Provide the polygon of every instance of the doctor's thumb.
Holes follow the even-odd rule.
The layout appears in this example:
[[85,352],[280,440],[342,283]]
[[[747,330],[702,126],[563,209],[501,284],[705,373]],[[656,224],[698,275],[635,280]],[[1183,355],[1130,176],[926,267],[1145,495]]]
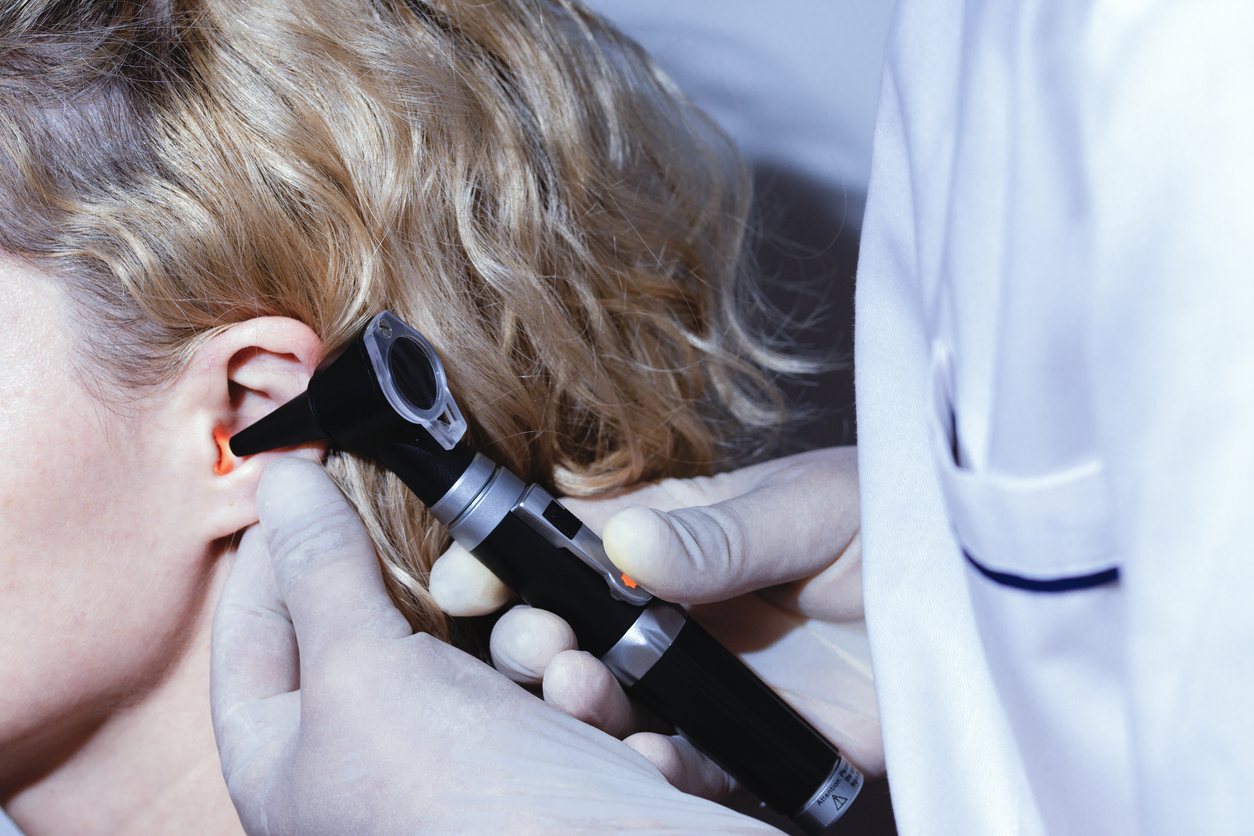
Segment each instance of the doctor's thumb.
[[372,541],[356,512],[323,468],[306,460],[289,457],[272,462],[263,474],[257,494],[258,509],[277,590],[288,611],[301,652],[302,667],[306,667],[317,651],[335,643],[363,638],[403,638],[413,632],[389,597]]
[[746,547],[745,524],[734,510],[715,505],[664,512],[640,506],[627,507],[611,518],[604,528],[603,541],[607,555],[622,572],[657,596],[677,603],[694,604],[726,599],[758,588],[759,584]]

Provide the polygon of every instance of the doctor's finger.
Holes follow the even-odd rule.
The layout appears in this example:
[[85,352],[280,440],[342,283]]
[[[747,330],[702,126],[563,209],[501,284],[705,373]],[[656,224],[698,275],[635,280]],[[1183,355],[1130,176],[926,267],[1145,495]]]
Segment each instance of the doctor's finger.
[[295,634],[274,582],[263,536],[256,526],[245,533],[217,606],[211,639],[210,702],[212,719],[223,770],[234,796],[245,797],[246,773],[264,769],[279,753],[275,741],[287,734],[299,717],[299,672]]
[[654,764],[672,786],[686,793],[715,801],[723,801],[738,787],[737,782],[722,769],[701,753],[685,739],[677,735],[669,736],[652,733],[639,733],[626,738],[624,742]]
[[647,720],[647,713],[628,698],[622,687],[605,665],[587,652],[573,650],[560,653],[553,657],[544,672],[543,693],[545,701],[569,715],[610,735],[621,739],[644,728]]
[[772,460],[709,476],[664,479],[607,495],[583,498],[565,497],[560,500],[600,537],[607,523],[617,512],[632,506],[642,506],[663,511],[670,511],[688,507],[709,506],[732,499],[754,490],[776,474],[793,466],[799,461],[818,455],[823,455],[826,451],[813,451],[793,456]]
[[244,534],[215,611],[211,642],[211,703],[215,712],[227,710],[241,703],[258,700],[299,688],[296,637],[286,608],[280,597],[272,573],[270,559],[262,533],[254,526]]
[[437,605],[449,615],[461,617],[487,615],[500,609],[512,599],[513,594],[493,573],[459,544],[454,542],[433,564],[429,577],[428,588]]
[[490,640],[490,652],[494,668],[516,682],[532,685],[541,681],[550,662],[557,654],[577,648],[577,640],[571,627],[560,617],[547,611],[519,604],[503,615],[493,627]]
[[619,569],[661,598],[686,603],[701,603],[725,599],[748,592],[812,577],[833,565],[854,542],[859,530],[856,454],[853,448],[834,448],[803,457],[792,457],[787,466],[772,473],[750,491],[714,505],[663,512],[639,506],[627,508],[610,519],[603,532],[606,553]]
[[577,641],[572,629],[559,617],[545,610],[520,605],[513,608],[499,619],[493,629],[490,644],[491,658],[496,669],[514,681],[526,684],[543,683],[543,695],[546,702],[579,720],[619,738],[642,729],[644,716],[630,701],[607,667],[590,654],[577,650]]
[[401,638],[413,631],[388,597],[372,542],[357,515],[326,472],[319,465],[300,459],[288,458],[271,462],[263,475],[257,494],[258,511],[266,539],[277,589],[290,614],[301,649],[302,668],[308,665],[328,643],[353,638]]

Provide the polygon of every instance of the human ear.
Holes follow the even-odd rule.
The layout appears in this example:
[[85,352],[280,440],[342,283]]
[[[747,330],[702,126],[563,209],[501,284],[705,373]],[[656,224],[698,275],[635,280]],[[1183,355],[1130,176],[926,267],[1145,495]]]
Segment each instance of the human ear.
[[228,448],[229,437],[262,418],[304,391],[322,355],[322,343],[312,329],[295,319],[263,316],[242,322],[212,336],[196,350],[178,387],[191,419],[184,425],[193,436],[191,470],[202,491],[203,523],[210,539],[225,537],[257,521],[255,495],[262,471],[268,463],[282,456],[299,455],[319,462],[325,454],[325,444],[311,443],[245,457],[235,457]]

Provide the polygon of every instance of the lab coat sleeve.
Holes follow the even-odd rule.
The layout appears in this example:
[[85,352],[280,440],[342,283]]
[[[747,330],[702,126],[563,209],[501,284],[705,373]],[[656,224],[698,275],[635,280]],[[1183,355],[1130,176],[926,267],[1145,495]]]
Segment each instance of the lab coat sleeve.
[[858,270],[855,341],[865,603],[897,830],[903,834],[1032,834],[1043,833],[1012,734],[989,672],[972,611],[963,560],[954,542],[931,460],[926,402],[930,349],[919,266],[943,246],[936,224],[916,221],[944,215],[944,191],[917,187],[921,172],[933,173],[947,149],[936,150],[920,116],[949,106],[918,78],[935,78],[938,68],[957,67],[959,38],[939,5],[923,4],[898,17],[898,39],[908,47],[893,51],[884,76],[875,141],[875,157]]
[[1254,68],[1254,7],[1245,2],[1155,3],[1137,19],[1123,18],[1125,4],[1104,4],[1091,23],[1089,49],[1096,85],[1089,138],[1095,278],[1092,369],[1099,435],[1108,475],[1127,606],[1127,676],[1139,830],[1147,834],[1254,831],[1254,436]]

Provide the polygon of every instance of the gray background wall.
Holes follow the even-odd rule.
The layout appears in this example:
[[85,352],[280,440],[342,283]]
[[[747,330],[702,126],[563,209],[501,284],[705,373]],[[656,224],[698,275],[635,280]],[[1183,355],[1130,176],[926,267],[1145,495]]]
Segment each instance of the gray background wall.
[[848,367],[805,381],[784,383],[786,394],[819,415],[794,427],[784,451],[854,442],[852,355],[853,292],[858,238],[870,167],[871,144],[883,53],[894,5],[888,0],[584,0],[649,50],[682,89],[730,134],[753,169],[756,194],[755,219],[760,232],[756,253],[768,296],[781,311],[810,322],[798,335],[802,346],[840,355]]

